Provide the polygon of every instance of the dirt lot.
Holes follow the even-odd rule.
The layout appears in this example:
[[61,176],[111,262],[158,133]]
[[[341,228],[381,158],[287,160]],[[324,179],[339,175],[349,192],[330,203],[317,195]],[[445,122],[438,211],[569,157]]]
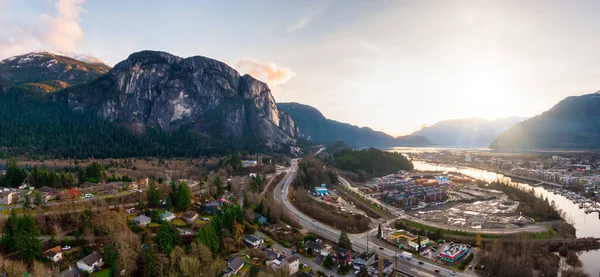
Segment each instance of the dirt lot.
[[520,215],[516,210],[519,203],[511,201],[504,195],[497,199],[482,201],[478,201],[471,203],[450,203],[443,205],[419,210],[407,211],[407,214],[430,222],[444,224],[452,226],[472,228],[473,229],[512,229],[535,223],[532,219]]

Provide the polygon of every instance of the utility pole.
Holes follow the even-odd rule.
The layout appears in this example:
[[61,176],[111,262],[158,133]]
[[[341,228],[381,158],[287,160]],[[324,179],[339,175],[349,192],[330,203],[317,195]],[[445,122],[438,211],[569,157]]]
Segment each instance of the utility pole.
[[367,232],[367,239],[366,252],[368,253],[369,239],[369,235]]
[[398,246],[396,246],[395,249],[395,262],[396,266],[395,264],[396,269],[398,269],[398,265],[397,261],[398,257],[397,250],[398,252]]

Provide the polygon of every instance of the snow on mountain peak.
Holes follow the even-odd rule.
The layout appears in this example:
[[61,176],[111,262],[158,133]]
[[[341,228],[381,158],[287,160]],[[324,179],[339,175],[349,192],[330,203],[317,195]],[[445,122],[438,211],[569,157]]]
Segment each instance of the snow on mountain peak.
[[33,53],[45,53],[53,55],[63,56],[67,57],[84,62],[94,64],[101,64],[106,65],[103,61],[97,58],[87,55],[80,54],[71,52],[65,52],[50,50],[41,50],[43,51],[38,51]]

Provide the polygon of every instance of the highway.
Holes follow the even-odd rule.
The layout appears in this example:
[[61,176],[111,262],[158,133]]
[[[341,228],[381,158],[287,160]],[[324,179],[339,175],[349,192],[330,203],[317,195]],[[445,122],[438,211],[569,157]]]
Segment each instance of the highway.
[[[289,187],[295,177],[298,167],[298,163],[300,159],[292,159],[291,164],[286,173],[286,176],[276,186],[274,192],[274,199],[280,203],[285,210],[291,214],[306,231],[314,233],[331,241],[335,242],[339,240],[340,231],[327,225],[312,219],[298,210],[288,201],[287,197],[289,194]],[[426,262],[422,265],[418,264],[418,260],[414,259],[408,260],[396,258],[396,250],[388,245],[379,245],[369,242],[369,250],[378,254],[394,262],[397,262],[398,270],[410,276],[473,276],[471,272],[459,273],[452,275],[450,270],[439,266],[435,264]],[[354,250],[363,251],[367,251],[368,236],[376,234],[377,230],[373,230],[359,234],[347,234],[352,242]],[[435,273],[436,268],[441,273]]]

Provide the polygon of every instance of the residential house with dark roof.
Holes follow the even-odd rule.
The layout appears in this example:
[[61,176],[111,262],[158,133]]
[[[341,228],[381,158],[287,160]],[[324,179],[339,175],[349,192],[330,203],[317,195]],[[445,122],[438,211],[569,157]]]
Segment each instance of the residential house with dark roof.
[[228,260],[226,265],[225,272],[224,276],[227,277],[235,275],[239,272],[244,265],[244,260],[239,257],[235,256],[237,257],[233,257]]
[[198,213],[197,213],[193,211],[188,211],[183,215],[183,219],[190,224],[194,222],[198,219]]
[[249,247],[254,248],[258,248],[262,246],[264,242],[265,241],[261,238],[250,234],[244,237],[244,241]]
[[94,251],[94,252],[85,257],[77,262],[77,267],[82,271],[86,271],[90,273],[94,272],[100,269],[101,269],[104,264],[103,259],[103,255],[98,252]]
[[279,258],[280,256],[280,254],[268,248],[264,248],[262,251],[265,256],[265,263],[268,267],[269,266],[273,263],[273,261]]

